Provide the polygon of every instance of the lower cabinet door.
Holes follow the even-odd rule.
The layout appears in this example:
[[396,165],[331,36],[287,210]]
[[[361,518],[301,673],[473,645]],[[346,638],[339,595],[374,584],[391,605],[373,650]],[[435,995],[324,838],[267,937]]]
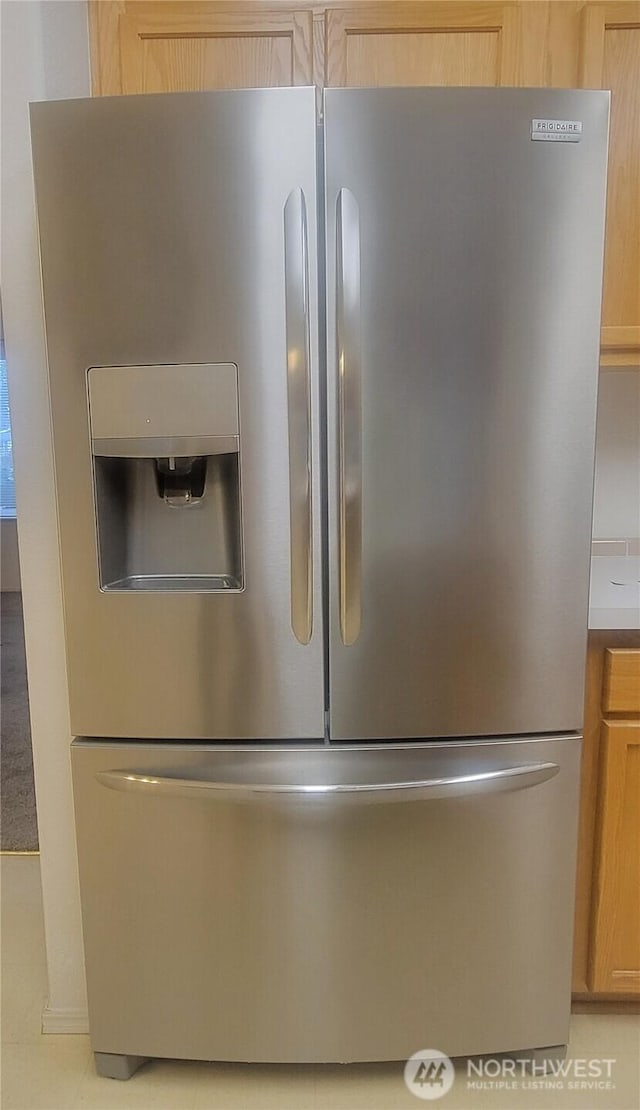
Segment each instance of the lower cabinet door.
[[94,1051],[184,1058],[294,1062],[402,1059],[423,1047],[437,1048],[451,1056],[507,1051],[566,1043],[568,1031],[580,739],[556,737],[542,740],[476,741],[346,747],[272,748],[74,741],[72,753],[91,1032]]
[[600,799],[595,868],[595,889],[591,946],[590,987],[592,991],[622,994],[640,994],[640,721],[603,721]]

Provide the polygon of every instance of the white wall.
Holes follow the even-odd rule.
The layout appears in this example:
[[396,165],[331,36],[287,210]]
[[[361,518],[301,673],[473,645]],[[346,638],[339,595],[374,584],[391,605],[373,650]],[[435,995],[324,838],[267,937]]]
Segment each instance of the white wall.
[[87,1029],[86,1002],[69,758],[70,732],[68,714],[50,421],[28,124],[28,101],[89,95],[87,10],[84,0],[13,0],[3,3],[0,11],[2,40],[2,297],[11,409],[18,512],[18,526],[36,792],[40,841],[42,884],[49,985],[48,1003],[43,1016],[45,1031],[82,1031]]
[[16,520],[11,518],[0,519],[0,589],[4,592],[18,592],[20,588],[20,578]]
[[608,370],[601,373],[599,388],[593,535],[595,539],[616,538],[638,538],[640,534],[640,369]]

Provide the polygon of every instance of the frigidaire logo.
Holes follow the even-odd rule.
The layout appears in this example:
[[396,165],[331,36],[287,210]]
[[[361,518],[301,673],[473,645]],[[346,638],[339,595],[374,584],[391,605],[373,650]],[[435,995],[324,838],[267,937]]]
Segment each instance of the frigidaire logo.
[[531,138],[535,140],[579,142],[581,138],[582,132],[582,122],[569,120],[539,119],[532,119],[531,124]]
[[575,121],[545,120],[535,120],[536,130],[570,132],[581,133],[581,124]]

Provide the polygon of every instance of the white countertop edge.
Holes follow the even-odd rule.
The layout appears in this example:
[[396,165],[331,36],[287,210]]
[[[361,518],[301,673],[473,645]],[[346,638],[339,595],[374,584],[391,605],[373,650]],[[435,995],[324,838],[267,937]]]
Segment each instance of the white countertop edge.
[[601,608],[591,607],[589,611],[589,622],[588,626],[590,630],[599,629],[613,630],[630,629],[640,629],[640,608]]

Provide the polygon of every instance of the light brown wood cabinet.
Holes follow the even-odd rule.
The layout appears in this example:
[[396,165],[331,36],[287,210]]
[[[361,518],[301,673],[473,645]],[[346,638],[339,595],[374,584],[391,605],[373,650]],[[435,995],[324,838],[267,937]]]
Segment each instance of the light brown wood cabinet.
[[438,0],[369,2],[338,0],[324,5],[313,0],[235,0],[89,0],[93,91],[95,95],[309,84],[338,86],[371,85],[489,85],[611,88],[613,92],[603,312],[602,365],[640,365],[640,0],[502,0]]
[[400,3],[391,2],[375,4],[360,3],[328,9],[326,17],[326,76],[328,85],[436,85],[571,86],[577,79],[579,5],[572,2],[487,2],[483,0],[446,0],[442,2]]
[[592,632],[589,639],[577,887],[573,993],[583,999],[640,996],[640,635],[636,632]]
[[265,87],[312,84],[312,11],[280,6],[223,4],[210,0],[92,0],[89,6],[93,94],[104,95],[203,90],[245,87]]
[[595,992],[640,994],[640,721],[623,720],[603,722],[599,817],[596,845],[593,915],[589,975],[590,989]]
[[583,7],[579,83],[584,88],[608,88],[612,90],[611,122],[602,329],[602,361],[604,365],[640,365],[640,2],[610,0],[604,3],[585,3]]

